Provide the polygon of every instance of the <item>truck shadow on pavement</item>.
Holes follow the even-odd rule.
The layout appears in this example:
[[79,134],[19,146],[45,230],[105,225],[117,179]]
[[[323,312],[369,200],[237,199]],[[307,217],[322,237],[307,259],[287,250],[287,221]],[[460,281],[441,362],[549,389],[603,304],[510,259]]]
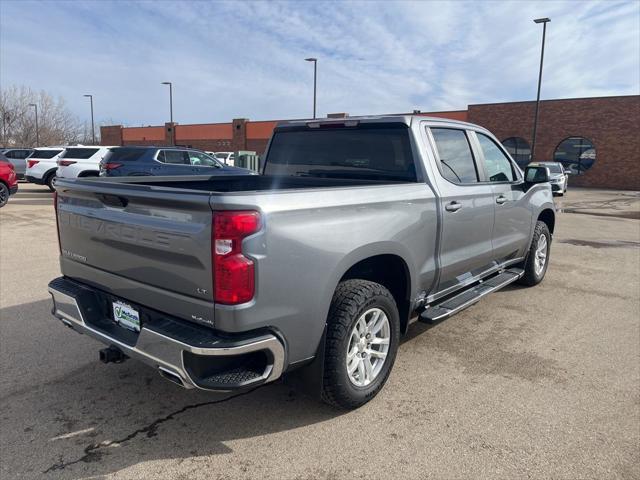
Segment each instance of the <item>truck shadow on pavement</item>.
[[[345,413],[326,406],[283,383],[277,382],[234,396],[183,389],[163,379],[147,366],[133,360],[120,364],[102,365],[97,359],[100,343],[69,330],[51,316],[49,299],[0,310],[3,326],[3,336],[10,348],[3,353],[4,375],[22,374],[22,378],[12,382],[0,392],[0,402],[3,406],[2,422],[6,427],[3,448],[9,460],[1,469],[7,473],[23,471],[28,463],[32,474],[71,478],[88,475],[106,475],[145,461],[160,459],[178,459],[229,453],[233,451],[225,442],[238,439],[259,437],[302,427],[331,419]],[[25,341],[26,331],[37,332],[45,338],[50,350],[61,349],[64,365],[57,364],[54,375],[38,382],[39,373],[27,371],[21,359],[42,357],[42,346]],[[26,455],[27,451],[38,452],[38,456]],[[276,440],[267,438],[260,440],[269,443]],[[19,322],[20,328],[11,328]],[[34,368],[29,360],[27,367]]]

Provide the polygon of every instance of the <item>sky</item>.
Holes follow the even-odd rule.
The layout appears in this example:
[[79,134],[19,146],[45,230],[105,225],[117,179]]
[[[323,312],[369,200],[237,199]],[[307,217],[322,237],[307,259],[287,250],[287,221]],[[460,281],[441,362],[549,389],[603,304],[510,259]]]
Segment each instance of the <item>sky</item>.
[[310,117],[312,113],[313,65],[303,59],[318,57],[317,115],[343,111],[353,115],[421,111],[463,110],[470,104],[535,99],[543,27],[531,21],[538,17],[551,17],[547,30],[542,91],[542,99],[640,94],[640,1],[443,1],[333,2],[311,1],[287,2],[206,2],[202,1],[114,2],[106,0],[85,2],[1,0],[0,5],[0,86],[23,85],[63,97],[74,114],[81,118],[89,118],[89,104],[82,94],[94,94],[96,123],[120,123],[128,126],[161,124],[169,120],[168,88],[160,82],[173,81],[174,121],[182,124],[231,121],[234,117],[260,120]]

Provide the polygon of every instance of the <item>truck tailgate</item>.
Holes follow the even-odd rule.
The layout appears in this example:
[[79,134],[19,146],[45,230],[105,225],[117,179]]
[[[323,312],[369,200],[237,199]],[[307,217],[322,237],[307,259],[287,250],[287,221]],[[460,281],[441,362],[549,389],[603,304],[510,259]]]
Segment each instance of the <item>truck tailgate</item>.
[[128,280],[122,284],[127,285],[128,298],[145,304],[143,292],[130,286],[139,284],[197,299],[212,302],[211,245],[211,233],[212,213],[207,192],[182,192],[178,195],[172,194],[170,188],[80,179],[75,181],[59,180],[56,184],[59,229],[63,274],[73,276],[72,272],[81,271],[85,281],[91,281],[91,271],[95,272],[95,283],[102,283],[106,273]]

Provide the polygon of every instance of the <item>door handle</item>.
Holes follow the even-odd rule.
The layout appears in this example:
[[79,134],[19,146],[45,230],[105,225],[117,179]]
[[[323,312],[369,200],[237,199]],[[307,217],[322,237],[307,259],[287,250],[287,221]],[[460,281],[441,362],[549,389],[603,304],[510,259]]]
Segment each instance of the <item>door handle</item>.
[[505,196],[501,195],[496,198],[496,203],[501,204],[503,204],[507,202],[507,198]]
[[445,206],[445,209],[450,212],[455,212],[462,208],[462,204],[456,201],[453,201],[451,202]]

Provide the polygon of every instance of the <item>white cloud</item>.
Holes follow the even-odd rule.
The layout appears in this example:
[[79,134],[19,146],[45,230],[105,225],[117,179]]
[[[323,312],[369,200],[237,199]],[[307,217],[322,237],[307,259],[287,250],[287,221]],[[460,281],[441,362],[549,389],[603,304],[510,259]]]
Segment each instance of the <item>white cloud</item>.
[[85,93],[94,93],[98,118],[112,118],[136,125],[161,123],[168,118],[167,91],[160,81],[174,81],[174,118],[181,123],[227,121],[237,116],[258,119],[303,117],[311,113],[312,65],[302,60],[309,56],[318,57],[318,110],[322,114],[344,110],[353,114],[464,108],[470,103],[525,100],[535,97],[542,27],[531,20],[539,16],[549,16],[542,98],[553,98],[640,93],[640,2],[423,2],[247,2],[61,3],[3,2],[0,24],[0,80],[3,85],[22,84],[63,96],[78,115],[87,116]]

